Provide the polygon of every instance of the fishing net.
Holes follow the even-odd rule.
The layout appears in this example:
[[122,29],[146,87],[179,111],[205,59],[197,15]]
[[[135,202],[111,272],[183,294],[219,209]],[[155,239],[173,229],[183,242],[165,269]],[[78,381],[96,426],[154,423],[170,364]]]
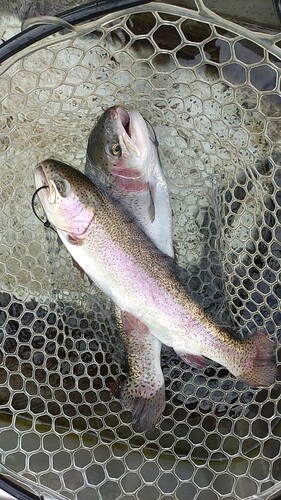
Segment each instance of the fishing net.
[[126,373],[126,355],[115,323],[113,307],[109,300],[74,268],[70,257],[57,242],[56,235],[36,219],[31,208],[31,198],[34,191],[33,170],[39,161],[51,156],[84,170],[88,134],[103,110],[117,102],[127,108],[136,107],[153,126],[159,142],[160,156],[169,187],[174,220],[174,236],[177,260],[185,270],[182,277],[185,287],[220,324],[232,325],[234,335],[244,337],[261,329],[280,342],[281,172],[281,110],[280,77],[281,55],[277,35],[245,28],[219,17],[204,6],[202,0],[195,0],[188,8],[156,2],[109,14],[48,36],[8,58],[1,68],[0,85],[0,152],[1,158],[0,235],[0,337],[1,341],[0,392],[0,440],[2,472],[8,471],[49,498],[65,498],[81,500],[150,499],[181,500],[265,498],[281,489],[281,464],[280,451],[281,421],[280,374],[275,385],[256,391],[230,375],[226,369],[211,361],[204,371],[185,365],[171,350],[163,350],[162,363],[166,387],[166,408],[155,431],[145,434],[137,433],[131,423],[131,414],[112,393],[117,380]]

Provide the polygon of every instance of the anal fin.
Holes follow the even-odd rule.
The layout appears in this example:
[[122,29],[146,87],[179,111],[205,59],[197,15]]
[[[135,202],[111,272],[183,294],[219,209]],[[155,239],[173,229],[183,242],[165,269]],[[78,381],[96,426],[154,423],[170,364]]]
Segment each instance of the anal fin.
[[203,356],[191,354],[186,352],[176,351],[176,352],[181,359],[187,364],[193,367],[198,369],[202,369],[206,367],[208,365],[209,361],[208,359]]

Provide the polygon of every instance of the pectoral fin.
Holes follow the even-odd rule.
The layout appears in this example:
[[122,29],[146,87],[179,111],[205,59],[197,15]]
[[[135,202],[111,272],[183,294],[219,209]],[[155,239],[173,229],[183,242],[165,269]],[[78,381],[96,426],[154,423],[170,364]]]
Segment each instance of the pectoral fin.
[[84,280],[85,278],[86,275],[87,277],[91,286],[93,283],[92,279],[87,275],[86,274],[79,264],[72,258],[72,263],[73,267],[77,269],[79,272],[81,279]]
[[152,223],[155,219],[155,202],[154,204],[155,193],[156,189],[154,185],[148,184],[149,199],[149,203],[148,210],[150,220]]
[[83,280],[85,276],[85,272],[84,271],[78,263],[72,258],[72,263],[73,267],[77,269],[79,271],[80,275],[80,276]]
[[63,244],[59,236],[57,234],[57,242],[58,248],[57,252],[58,254],[61,248],[62,246],[63,248]]

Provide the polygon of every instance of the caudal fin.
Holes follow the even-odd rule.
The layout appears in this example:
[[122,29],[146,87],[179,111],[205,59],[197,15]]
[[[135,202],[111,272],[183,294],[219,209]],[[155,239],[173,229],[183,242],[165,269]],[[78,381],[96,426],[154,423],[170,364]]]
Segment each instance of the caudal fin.
[[132,421],[137,431],[142,432],[152,431],[159,420],[165,407],[165,388],[164,383],[158,388],[139,386],[134,385],[133,381],[129,377],[125,383],[121,391],[121,399],[125,407],[132,411]]
[[251,386],[254,387],[258,387],[269,386],[275,382],[277,368],[276,361],[276,343],[263,333],[259,333],[246,341],[248,345],[248,362],[246,362],[246,369],[238,377],[243,380]]

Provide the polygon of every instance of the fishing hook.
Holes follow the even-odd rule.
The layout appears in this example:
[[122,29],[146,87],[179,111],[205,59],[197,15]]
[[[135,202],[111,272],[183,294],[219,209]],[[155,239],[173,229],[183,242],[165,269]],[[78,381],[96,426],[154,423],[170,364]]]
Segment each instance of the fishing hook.
[[43,222],[44,227],[49,228],[56,232],[54,228],[53,228],[48,220],[45,221],[40,218],[37,213],[35,207],[35,199],[39,191],[42,189],[48,188],[48,186],[41,186],[35,191],[32,197],[31,203],[33,212],[35,216],[39,219],[42,224]]

